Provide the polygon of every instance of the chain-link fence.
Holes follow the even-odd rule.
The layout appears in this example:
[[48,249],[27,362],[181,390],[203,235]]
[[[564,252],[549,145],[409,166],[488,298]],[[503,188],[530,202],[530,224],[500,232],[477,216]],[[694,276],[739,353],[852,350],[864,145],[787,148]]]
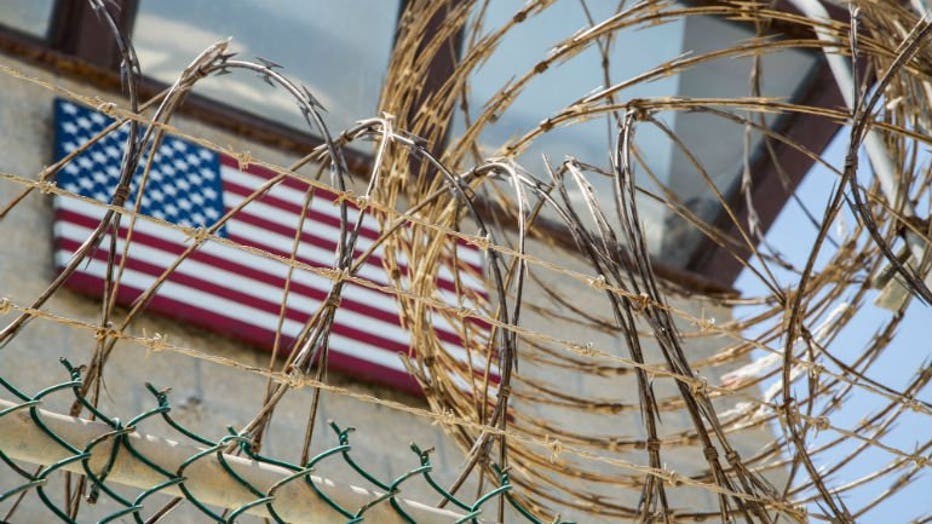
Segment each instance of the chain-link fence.
[[[378,479],[353,458],[350,437],[353,427],[342,428],[335,422],[329,423],[338,444],[312,457],[306,464],[296,464],[256,453],[250,436],[233,432],[215,441],[190,430],[173,418],[168,392],[146,383],[153,407],[125,422],[101,412],[81,394],[81,371],[63,358],[61,362],[70,374],[70,379],[29,395],[0,376],[0,386],[17,401],[0,401],[0,457],[9,469],[21,477],[21,483],[0,493],[0,503],[18,500],[32,490],[52,515],[67,523],[77,522],[76,512],[52,500],[47,491],[48,480],[58,474],[72,475],[77,490],[83,490],[85,503],[114,506],[114,510],[98,520],[102,523],[130,518],[140,523],[167,506],[154,502],[156,493],[174,497],[169,507],[184,500],[212,522],[234,522],[243,514],[257,515],[278,523],[318,522],[377,522],[382,523],[481,522],[493,509],[500,498],[528,522],[541,523],[512,493],[507,472],[499,470],[499,485],[474,501],[464,501],[440,485],[432,476],[431,451],[411,443],[413,469],[393,479]],[[71,393],[76,404],[93,413],[93,420],[84,420],[43,410],[42,402],[49,395]],[[405,484],[416,479],[424,481],[452,509],[442,510],[404,498]],[[359,481],[369,489],[331,482],[316,475],[338,459],[358,474]],[[135,430],[141,421],[159,417],[185,444],[177,444],[167,439],[139,434]],[[131,486],[139,491],[131,498],[116,487]],[[16,502],[7,513],[7,520],[15,522]]]

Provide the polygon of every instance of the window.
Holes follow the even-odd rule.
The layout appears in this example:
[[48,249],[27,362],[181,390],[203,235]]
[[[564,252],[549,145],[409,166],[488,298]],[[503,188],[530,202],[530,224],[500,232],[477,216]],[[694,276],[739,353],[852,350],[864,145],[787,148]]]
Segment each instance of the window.
[[[246,59],[262,56],[284,66],[287,76],[307,85],[328,110],[323,117],[333,133],[351,126],[354,121],[374,115],[404,0],[109,0],[105,2],[124,31],[131,31],[146,78],[142,87],[143,96],[155,94],[210,43],[234,34],[233,49]],[[59,0],[0,0],[0,50],[44,63],[112,90],[120,89],[118,48],[87,2]],[[199,84],[184,106],[189,114],[268,145],[303,152],[318,141],[286,93],[249,74],[241,71],[218,82],[210,78]],[[598,49],[594,46],[538,75],[477,139],[478,148],[488,154],[534,128],[543,119],[604,84]],[[470,113],[477,114],[491,95],[515,77],[529,71],[561,40],[590,25],[579,0],[555,0],[554,5],[513,28],[490,59],[474,72],[470,87]],[[611,83],[630,78],[679,55],[719,49],[754,36],[753,27],[695,16],[685,20],[617,32],[611,53]],[[673,212],[646,199],[640,203],[651,251],[661,265],[713,277],[721,285],[730,286],[741,267],[729,250],[722,249],[688,226]],[[672,141],[650,125],[640,125],[635,140],[644,161],[638,180],[648,192],[666,186],[693,213],[738,238],[712,194]],[[744,159],[744,127],[708,114],[669,111],[655,114],[695,152],[722,194],[731,199],[740,217],[743,203],[735,191]],[[616,100],[663,96],[737,96],[749,94],[750,58],[722,58],[712,64],[630,87],[616,94]],[[797,184],[812,162],[808,156],[770,140],[766,149],[759,133],[752,135],[750,146],[756,205],[764,230],[788,197],[784,180]],[[763,58],[763,94],[820,106],[838,105],[840,98],[834,88],[819,89],[814,74],[827,75],[818,55],[796,50],[770,54]],[[604,119],[553,128],[537,139],[518,161],[542,178],[541,152],[559,163],[567,153],[595,165],[607,166],[610,136]],[[822,151],[836,128],[823,122],[812,126],[805,115],[769,116],[766,123],[785,131],[813,151]],[[488,3],[485,27],[495,27],[510,19],[523,2],[496,0]],[[371,158],[369,150],[347,150],[349,169],[367,172]],[[447,77],[450,60],[435,60],[426,90]],[[585,2],[595,20],[611,15],[618,2]],[[610,178],[594,176],[590,180],[601,194],[610,195]],[[462,135],[466,120],[458,113],[449,134],[453,141]],[[790,24],[780,28],[775,22],[772,33],[808,37]],[[643,175],[648,169],[658,178],[654,184]],[[843,8],[834,15],[848,18]]]
[[[541,121],[605,85],[601,52],[594,44],[581,53],[554,64],[533,79],[478,137],[480,151],[492,156],[536,128]],[[609,81],[615,84],[647,72],[672,59],[725,49],[755,36],[752,27],[705,16],[692,16],[664,24],[646,25],[615,32],[610,54]],[[591,25],[577,0],[558,0],[555,4],[512,28],[488,61],[471,77],[469,103],[472,117],[481,112],[496,92],[531,70],[563,40]],[[638,184],[655,193],[661,184],[678,196],[680,202],[706,222],[714,222],[721,210],[719,202],[681,148],[654,125],[638,125],[634,140],[644,164],[637,169]],[[667,125],[699,160],[717,188],[724,195],[734,194],[742,170],[744,125],[707,113],[668,111],[653,115]],[[663,97],[750,97],[749,79],[754,59],[725,57],[654,81],[637,83],[614,94],[616,101]],[[549,179],[541,158],[545,153],[552,163],[561,163],[567,154],[587,163],[607,168],[615,131],[609,132],[604,117],[553,129],[541,135],[517,158],[519,163],[543,180]],[[644,221],[649,249],[661,263],[680,268],[686,267],[704,236],[663,204],[646,197],[639,201],[639,210]],[[820,60],[816,54],[793,49],[766,55],[762,58],[762,95],[792,99],[809,84]],[[513,17],[517,6],[509,2],[490,2],[482,26],[496,29]],[[603,202],[603,209],[614,219],[612,179],[595,175],[589,179]],[[588,2],[594,20],[602,21],[615,13],[616,2]],[[753,158],[762,154],[762,134],[753,132],[750,150]],[[466,121],[461,113],[455,118],[453,137],[462,136]],[[766,117],[768,126],[778,125],[776,115]],[[658,183],[651,183],[647,171],[655,175]]]
[[[333,134],[349,127],[357,120],[374,115],[384,74],[388,63],[401,0],[357,0],[350,2],[334,2],[330,0],[239,0],[224,2],[209,0],[142,0],[136,17],[133,36],[143,71],[148,76],[167,83],[173,82],[181,70],[207,46],[230,35],[234,36],[232,49],[246,59],[264,57],[282,65],[287,76],[306,85],[327,109],[324,119]],[[195,90],[213,99],[305,131],[307,126],[292,97],[279,88],[273,89],[261,79],[244,73],[218,79],[207,79]]]

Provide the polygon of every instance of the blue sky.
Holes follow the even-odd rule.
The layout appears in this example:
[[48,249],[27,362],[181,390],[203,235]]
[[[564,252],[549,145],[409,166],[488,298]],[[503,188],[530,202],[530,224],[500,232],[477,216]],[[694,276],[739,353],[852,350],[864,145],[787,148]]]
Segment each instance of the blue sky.
[[[929,321],[932,308],[915,299],[910,302],[904,318],[887,350],[871,367],[867,376],[894,389],[902,390],[920,368],[932,362],[932,325]],[[864,515],[862,522],[908,522],[914,519],[932,515],[932,472],[928,468],[905,489]],[[800,266],[804,264],[817,232],[816,228],[805,216],[797,203],[789,202],[767,235],[767,240],[789,260]],[[864,349],[872,335],[891,318],[892,313],[872,304],[877,292],[871,292],[856,316],[830,346],[830,352],[848,362],[853,361]],[[910,452],[932,437],[932,417],[921,413],[907,412],[902,415],[889,433],[880,439],[884,444]],[[817,166],[807,175],[796,194],[819,220],[838,179],[836,175],[825,167]],[[842,428],[855,428],[859,420],[881,408],[887,399],[855,387],[844,406],[830,416],[832,425]],[[896,457],[884,450],[870,449],[830,479],[830,485],[841,485],[878,470]],[[842,498],[851,509],[860,508],[886,489],[897,475],[893,474],[850,491]],[[831,165],[842,166],[848,141],[847,134],[843,132],[836,137],[823,156]],[[751,272],[745,270],[735,285],[747,296],[763,296],[767,291]],[[854,446],[849,445],[817,457],[816,465],[831,465],[844,457]],[[799,277],[786,271],[775,271],[782,286],[793,286]],[[834,431],[826,431],[816,436],[815,443],[826,442],[839,436]],[[927,386],[919,395],[922,400],[932,403],[932,387]],[[850,231],[856,222],[847,210],[844,218]],[[862,178],[870,177],[870,172],[865,169]]]

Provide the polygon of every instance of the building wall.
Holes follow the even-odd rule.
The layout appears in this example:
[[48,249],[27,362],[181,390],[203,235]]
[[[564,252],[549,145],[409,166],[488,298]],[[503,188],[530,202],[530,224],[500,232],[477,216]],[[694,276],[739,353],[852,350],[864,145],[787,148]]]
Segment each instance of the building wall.
[[[199,433],[216,439],[226,434],[226,426],[240,427],[248,421],[261,405],[266,379],[262,374],[213,362],[207,359],[165,351],[154,352],[134,343],[119,343],[106,369],[101,403],[104,412],[126,420],[156,404],[142,384],[150,382],[158,388],[170,386],[175,418]],[[330,420],[359,429],[351,436],[355,459],[381,480],[395,477],[418,466],[408,442],[436,448],[432,456],[438,481],[445,484],[453,481],[463,461],[463,454],[432,420],[345,396],[325,393],[319,410],[318,423]],[[535,390],[528,385],[537,379],[558,385],[565,393],[637,404],[633,374],[596,378],[522,359],[519,368],[527,383],[516,383],[516,409],[559,428],[586,428],[594,434],[613,434],[621,438],[643,438],[637,409],[608,416],[603,412],[581,413],[535,403]],[[0,295],[17,305],[26,305],[52,280],[51,197],[35,191],[0,222]],[[32,179],[51,160],[53,148],[53,89],[4,73],[0,79],[0,172]],[[30,394],[69,378],[57,360],[64,356],[77,365],[88,361],[95,345],[94,332],[40,318],[31,322],[22,334],[0,352],[0,375]],[[163,334],[171,344],[236,361],[246,368],[265,369],[269,356],[226,337],[194,329],[149,314],[131,329],[137,335]],[[266,454],[298,462],[311,392],[305,389],[289,394],[278,410],[264,448]],[[531,329],[627,357],[627,351],[619,334],[599,332],[526,309],[522,324]],[[288,155],[182,118],[177,124],[187,131],[282,166],[293,160]],[[62,289],[43,311],[93,324],[99,312],[99,302]],[[113,96],[5,56],[7,64],[30,77],[86,95],[112,100]],[[543,270],[539,275],[576,302],[598,311],[601,298],[590,286]],[[427,407],[423,400],[357,381],[348,376],[331,374],[330,382],[358,392],[420,408]],[[698,298],[674,297],[673,304],[697,317],[714,318],[720,323],[730,318],[728,312]],[[703,469],[701,454],[694,448],[664,451],[670,469],[686,474]],[[569,254],[535,242],[530,251],[576,271],[591,273],[584,265]],[[32,490],[13,522],[47,522],[50,517]],[[716,502],[709,493],[684,489],[676,502],[680,507],[713,508]],[[713,354],[723,343],[721,339],[707,336],[687,339],[691,358]],[[751,453],[772,437],[767,431],[745,432],[736,440],[743,455]],[[43,408],[66,413],[73,398],[66,391],[49,396]],[[319,475],[360,484],[361,480],[341,466],[321,467]],[[528,301],[570,315],[569,309],[554,305],[541,289],[530,286]],[[672,412],[664,420],[664,431],[673,433],[690,425],[683,412]],[[0,178],[0,206],[18,194],[22,187],[7,178]],[[407,486],[403,496],[429,503],[438,498],[424,486]],[[585,463],[564,454],[565,468],[582,467],[617,474],[618,470],[602,464]],[[178,433],[161,424],[148,422],[139,430],[178,439]],[[327,431],[318,431],[311,449],[322,450],[338,444]],[[10,470],[0,468],[0,493],[20,481]],[[645,463],[642,452],[621,454],[595,448],[594,452]],[[191,509],[174,512],[172,522],[202,521]],[[655,382],[662,397],[675,394],[672,383],[659,379]],[[620,494],[625,502],[635,505],[640,492],[636,486]],[[702,371],[713,382],[728,369],[713,368]],[[618,498],[619,491],[608,485],[591,487]],[[13,312],[0,315],[0,326],[14,319]],[[683,325],[684,331],[695,331],[695,326]],[[474,486],[463,493],[475,493]]]

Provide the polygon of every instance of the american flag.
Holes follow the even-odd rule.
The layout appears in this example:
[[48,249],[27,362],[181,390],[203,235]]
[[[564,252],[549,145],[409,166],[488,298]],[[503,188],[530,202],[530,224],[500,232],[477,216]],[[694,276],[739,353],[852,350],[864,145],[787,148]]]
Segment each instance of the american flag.
[[[207,241],[166,280],[148,309],[269,349],[273,346],[284,295],[288,264],[213,241]],[[209,227],[275,174],[254,164],[241,170],[236,160],[180,138],[166,135],[155,155],[141,203],[141,214],[186,228]],[[350,282],[346,285],[331,336],[330,365],[337,370],[411,392],[420,391],[406,371],[399,353],[410,354],[410,335],[400,324],[398,303],[393,295]],[[292,178],[288,179],[242,209],[217,234],[235,243],[289,259],[309,185]],[[187,248],[191,233],[148,220],[136,220],[117,301],[127,305],[139,296]],[[109,204],[118,180],[129,125],[124,125],[106,135],[63,167],[56,182],[65,191]],[[335,194],[318,189],[306,214],[297,255],[298,261],[319,268],[332,268],[339,232],[339,212]],[[61,269],[96,226],[105,212],[102,207],[68,196],[55,196],[55,264]],[[56,100],[56,158],[61,158],[81,147],[114,121],[108,116],[66,100]],[[333,282],[324,276],[297,269],[292,278],[283,327],[283,348],[288,345],[322,303]],[[99,297],[103,293],[109,236],[66,284],[76,290]],[[474,247],[461,242],[456,245],[461,285],[475,301],[485,297],[481,253]],[[466,362],[462,327],[456,328],[439,313],[432,319],[443,348],[462,362]],[[380,247],[356,275],[383,287],[392,284],[381,262]],[[441,300],[460,308],[451,267],[441,268],[438,287]],[[357,250],[365,250],[379,235],[379,223],[368,215],[363,218]],[[133,208],[142,168],[135,176],[126,208]],[[117,250],[121,254],[129,220],[122,219]],[[351,225],[360,211],[351,207],[349,215]]]

